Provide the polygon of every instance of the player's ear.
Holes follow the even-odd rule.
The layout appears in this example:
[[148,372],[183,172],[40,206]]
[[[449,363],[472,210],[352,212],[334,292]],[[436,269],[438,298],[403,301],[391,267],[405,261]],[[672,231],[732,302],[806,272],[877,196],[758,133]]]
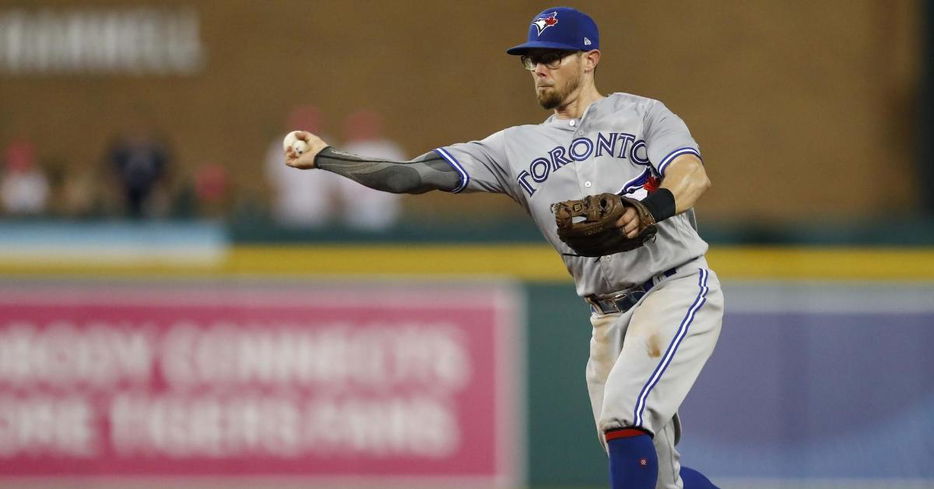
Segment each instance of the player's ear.
[[583,57],[584,69],[589,72],[595,70],[599,62],[601,54],[600,51],[595,49],[583,53]]

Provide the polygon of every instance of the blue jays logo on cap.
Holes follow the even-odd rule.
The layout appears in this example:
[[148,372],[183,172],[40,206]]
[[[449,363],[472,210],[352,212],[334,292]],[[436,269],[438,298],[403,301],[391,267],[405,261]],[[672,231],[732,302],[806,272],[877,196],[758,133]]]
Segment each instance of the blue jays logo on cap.
[[552,49],[574,51],[583,51],[599,49],[599,35],[596,23],[586,14],[571,7],[555,7],[544,10],[534,17],[528,29],[527,42],[508,49],[507,53],[513,55],[521,55],[532,49]]
[[554,11],[546,16],[540,16],[533,21],[532,24],[537,27],[539,37],[543,31],[549,27],[556,25],[558,23],[557,12]]

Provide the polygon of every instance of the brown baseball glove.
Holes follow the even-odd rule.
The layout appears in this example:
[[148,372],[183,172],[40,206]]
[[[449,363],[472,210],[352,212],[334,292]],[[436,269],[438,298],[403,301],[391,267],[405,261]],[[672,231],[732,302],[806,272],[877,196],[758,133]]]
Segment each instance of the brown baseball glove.
[[[556,220],[558,237],[578,254],[582,256],[593,257],[608,255],[635,249],[641,246],[657,232],[656,221],[646,206],[638,200],[609,193],[598,194],[581,199],[559,202],[551,205]],[[616,224],[626,209],[631,207],[636,210],[639,222],[638,235],[633,238],[627,238],[625,232]]]

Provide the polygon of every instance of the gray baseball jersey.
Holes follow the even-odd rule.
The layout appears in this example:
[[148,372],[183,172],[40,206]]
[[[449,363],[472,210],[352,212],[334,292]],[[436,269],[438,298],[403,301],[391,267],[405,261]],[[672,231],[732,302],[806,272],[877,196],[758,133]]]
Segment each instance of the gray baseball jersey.
[[526,209],[546,238],[561,254],[581,296],[613,294],[650,283],[653,287],[629,308],[616,313],[595,310],[591,318],[593,329],[586,378],[595,424],[602,443],[605,431],[626,427],[637,427],[653,432],[659,470],[656,489],[681,489],[680,455],[675,446],[679,433],[678,409],[716,345],[722,323],[723,297],[717,277],[707,266],[704,256],[708,245],[698,236],[692,210],[659,222],[656,238],[636,250],[595,258],[578,256],[558,238],[551,204],[608,191],[641,199],[658,186],[669,164],[680,154],[701,155],[684,122],[657,100],[617,92],[590,105],[580,119],[559,119],[552,116],[541,124],[510,127],[483,140],[447,146],[435,150],[460,173],[460,183],[454,191],[482,191],[505,193]]
[[698,147],[683,121],[657,100],[624,93],[615,93],[590,105],[580,119],[559,119],[553,115],[540,124],[509,127],[482,140],[442,147],[435,150],[460,173],[460,184],[453,192],[478,191],[505,193],[525,208],[545,237],[561,254],[581,296],[612,293],[642,283],[657,274],[701,256],[707,251],[707,245],[697,234],[692,210],[659,222],[657,236],[638,250],[597,258],[580,257],[558,239],[551,205],[556,202],[607,192],[641,198],[658,185],[671,161],[683,154],[700,155]]

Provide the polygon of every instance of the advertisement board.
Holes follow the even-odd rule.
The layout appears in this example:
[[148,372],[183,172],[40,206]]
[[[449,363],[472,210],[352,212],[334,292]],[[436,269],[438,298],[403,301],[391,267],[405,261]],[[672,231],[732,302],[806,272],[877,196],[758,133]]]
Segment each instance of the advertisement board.
[[77,477],[233,479],[284,478],[340,485],[402,485],[509,487],[516,482],[523,457],[519,427],[520,304],[514,289],[504,284],[340,283],[328,286],[313,283],[205,282],[147,283],[129,281],[118,283],[73,282],[0,287],[0,473],[5,481],[33,478],[72,480]]

